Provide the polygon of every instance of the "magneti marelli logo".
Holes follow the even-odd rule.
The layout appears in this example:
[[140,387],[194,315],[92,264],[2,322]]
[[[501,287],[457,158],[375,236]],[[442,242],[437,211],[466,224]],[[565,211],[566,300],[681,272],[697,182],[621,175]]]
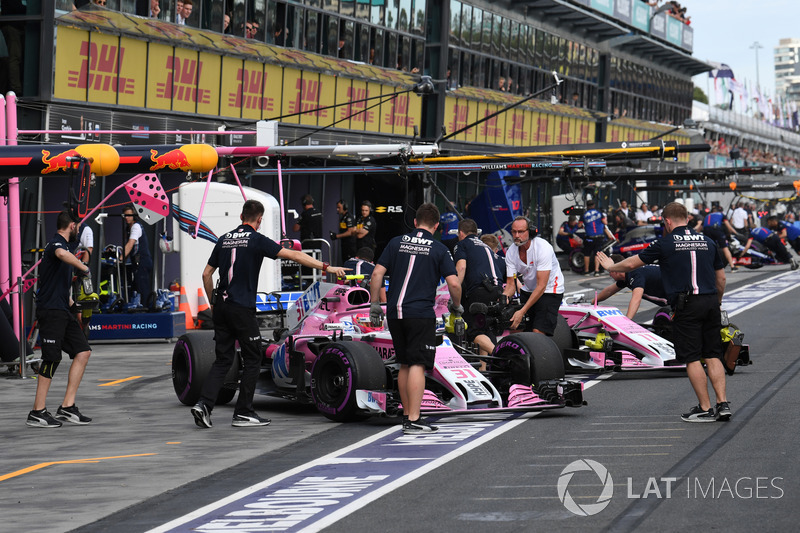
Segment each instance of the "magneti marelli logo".
[[[557,485],[558,497],[568,511],[580,516],[592,516],[602,511],[610,502],[613,495],[613,481],[611,476],[607,469],[601,464],[595,461],[587,459],[581,459],[573,462],[566,466],[561,473]],[[574,500],[569,491],[569,485],[575,473],[583,471],[591,471],[596,474],[603,486],[602,490],[595,503],[579,504]]]

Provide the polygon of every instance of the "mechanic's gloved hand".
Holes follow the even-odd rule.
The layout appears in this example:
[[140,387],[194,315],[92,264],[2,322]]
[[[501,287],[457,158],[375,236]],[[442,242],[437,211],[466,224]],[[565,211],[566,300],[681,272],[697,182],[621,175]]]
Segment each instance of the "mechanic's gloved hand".
[[83,266],[87,266],[87,270],[84,271],[76,268],[76,273],[78,280],[80,280],[82,285],[84,294],[88,295],[94,293],[91,272],[87,265]]
[[337,238],[337,234],[331,231],[330,234],[330,240],[336,240]]
[[370,307],[370,319],[373,327],[377,327],[383,323],[384,315],[381,304],[377,302],[373,302]]
[[456,317],[460,317],[463,315],[464,309],[462,305],[454,305],[452,301],[451,300],[448,304],[448,309],[452,315],[453,314]]

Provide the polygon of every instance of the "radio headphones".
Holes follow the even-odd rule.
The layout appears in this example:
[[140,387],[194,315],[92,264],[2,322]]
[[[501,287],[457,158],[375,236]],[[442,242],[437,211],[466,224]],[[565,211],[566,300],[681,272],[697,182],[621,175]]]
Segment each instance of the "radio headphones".
[[305,206],[306,205],[314,205],[314,199],[310,194],[306,194],[302,196],[301,201],[301,205]]
[[340,203],[342,206],[343,211],[347,212],[348,210],[349,212],[349,207],[347,203],[344,199],[340,199],[338,203]]
[[513,220],[523,220],[527,223],[527,227],[529,234],[529,239],[531,240],[538,236],[538,229],[536,225],[528,218],[523,216],[518,216]]

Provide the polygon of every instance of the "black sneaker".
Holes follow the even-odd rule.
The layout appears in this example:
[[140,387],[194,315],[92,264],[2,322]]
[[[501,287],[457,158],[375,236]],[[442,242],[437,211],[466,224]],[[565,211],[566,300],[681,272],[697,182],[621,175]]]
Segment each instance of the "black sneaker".
[[435,432],[439,429],[437,426],[433,426],[426,421],[421,418],[413,421],[404,418],[403,427],[403,433],[408,435],[409,434],[419,434],[424,433]]
[[713,409],[705,411],[698,405],[691,408],[689,412],[681,415],[681,419],[686,422],[695,422],[699,423],[706,422],[712,422],[716,421],[716,416]]
[[732,414],[728,402],[721,402],[716,404],[716,421],[727,421],[731,418]]
[[261,417],[255,413],[250,414],[252,415],[234,415],[232,422],[232,426],[237,427],[253,427],[266,426],[270,424],[272,420],[265,418]]
[[739,271],[739,267],[737,266],[732,266],[731,268],[731,272],[735,272]]
[[55,419],[46,409],[39,410],[31,410],[28,415],[26,423],[27,426],[32,427],[52,428],[61,427],[62,423]]
[[92,419],[81,414],[76,405],[68,407],[63,407],[61,406],[57,409],[56,418],[60,420],[69,422],[74,424],[83,425],[89,424],[92,420]]
[[212,424],[210,416],[210,412],[207,407],[203,402],[199,402],[190,409],[194,418],[196,425],[201,428],[211,428]]

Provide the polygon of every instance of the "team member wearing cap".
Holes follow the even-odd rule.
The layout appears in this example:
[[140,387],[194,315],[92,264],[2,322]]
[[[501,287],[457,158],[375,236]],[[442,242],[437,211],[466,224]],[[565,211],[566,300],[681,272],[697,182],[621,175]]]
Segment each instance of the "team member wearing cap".
[[259,272],[264,258],[292,260],[306,267],[313,268],[339,276],[343,275],[346,269],[321,262],[300,251],[284,248],[259,232],[265,207],[259,201],[248,200],[244,203],[240,217],[243,224],[223,235],[217,242],[202,275],[203,285],[207,295],[214,294],[213,276],[218,268],[221,274],[215,297],[209,298],[212,306],[216,358],[204,382],[200,400],[191,410],[197,426],[209,429],[212,425],[210,416],[227,374],[234,360],[236,341],[241,349],[243,365],[237,402],[234,411],[232,425],[236,427],[266,426],[271,420],[259,416],[253,409],[253,399],[263,356],[260,346],[261,337],[258,323],[255,316],[256,296]]
[[504,292],[509,298],[513,297],[516,290],[516,279],[522,282],[520,296],[524,306],[512,316],[511,329],[517,329],[526,313],[530,318],[532,331],[552,336],[556,327],[559,307],[563,298],[564,288],[563,275],[557,258],[551,245],[541,238],[537,238],[537,229],[528,218],[520,216],[515,218],[511,226],[511,234],[513,241],[506,254],[507,283]]
[[[502,284],[505,277],[505,264],[477,235],[477,223],[471,219],[462,219],[458,225],[458,243],[454,249],[454,258],[460,286],[461,284],[465,311],[463,317],[467,325],[466,339],[477,344],[482,355],[490,354],[495,347],[496,339],[492,333],[484,328],[479,327],[470,311],[470,305],[474,303],[495,304],[502,295]],[[486,363],[481,363],[482,371]]]
[[430,203],[424,203],[417,209],[414,222],[416,229],[410,233],[393,238],[383,251],[373,272],[370,285],[371,293],[370,316],[374,324],[381,322],[383,317],[379,296],[384,277],[387,273],[391,276],[386,307],[388,326],[393,340],[397,362],[401,364],[398,376],[398,387],[404,411],[403,432],[409,434],[437,431],[437,427],[420,418],[421,404],[425,388],[425,369],[433,369],[436,346],[436,316],[433,309],[439,280],[444,276],[451,296],[450,311],[459,317],[463,312],[461,305],[461,288],[452,258],[445,245],[434,239],[433,235],[439,224],[440,216],[438,208]]
[[[28,415],[26,424],[31,427],[53,428],[62,426],[60,420],[82,425],[90,423],[92,419],[83,415],[75,404],[76,395],[92,350],[74,313],[70,312],[71,300],[71,287],[73,268],[81,276],[89,276],[89,267],[81,262],[70,250],[77,241],[79,219],[69,211],[62,211],[57,217],[57,232],[45,248],[39,270],[39,285],[36,314],[40,331],[42,351],[42,362],[39,368],[34,405]],[[55,372],[62,358],[62,350],[72,358],[64,400],[57,410],[55,418],[46,410],[46,398]]]
[[[723,262],[712,239],[696,232],[688,227],[688,212],[682,204],[672,202],[663,209],[662,216],[667,234],[639,254],[616,264],[602,252],[597,255],[602,266],[611,272],[627,272],[658,260],[665,291],[674,311],[673,324],[674,337],[673,341],[678,361],[686,364],[687,373],[699,403],[680,417],[687,422],[707,422],[730,420],[731,412],[726,396],[726,384],[725,371],[722,363],[721,318],[720,308],[726,281]],[[708,387],[709,379],[714,390],[717,402],[715,409],[710,402]],[[700,360],[705,359],[707,375]]]

